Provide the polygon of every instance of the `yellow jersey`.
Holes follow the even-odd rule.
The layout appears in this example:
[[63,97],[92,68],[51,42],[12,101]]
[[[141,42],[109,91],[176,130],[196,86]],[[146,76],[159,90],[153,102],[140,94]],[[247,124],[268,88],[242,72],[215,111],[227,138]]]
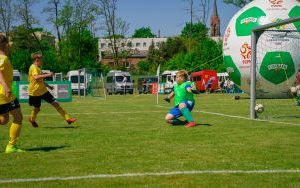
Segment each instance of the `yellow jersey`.
[[[3,75],[4,81],[10,89],[12,91],[13,72],[13,68],[7,56],[3,55],[0,55],[0,71],[1,71]],[[10,95],[10,97],[6,97],[4,88],[2,84],[0,84],[0,105],[9,103],[10,102],[14,100],[15,100],[16,97],[14,95]]]
[[44,79],[40,79],[38,80],[34,79],[34,76],[41,75],[42,75],[42,73],[41,69],[37,66],[33,64],[32,64],[29,69],[28,78],[29,76],[29,95],[32,96],[40,96],[44,94],[48,91],[44,83]]

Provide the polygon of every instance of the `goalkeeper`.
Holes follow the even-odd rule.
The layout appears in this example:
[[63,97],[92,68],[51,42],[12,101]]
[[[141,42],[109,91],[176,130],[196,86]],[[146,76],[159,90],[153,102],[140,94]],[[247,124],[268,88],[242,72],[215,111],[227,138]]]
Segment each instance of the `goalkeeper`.
[[[170,99],[174,98],[174,101],[175,105],[169,112],[166,116],[165,118],[166,122],[172,125],[185,125],[186,128],[193,127],[197,125],[192,116],[191,112],[195,104],[195,101],[193,95],[194,93],[198,94],[199,93],[197,90],[193,90],[192,87],[192,82],[188,81],[187,82],[188,76],[188,75],[186,71],[182,70],[176,73],[176,80],[177,84],[174,85],[173,91],[169,94],[167,98],[164,99],[165,101],[170,102]],[[185,117],[186,121],[182,121],[177,118],[182,117],[181,116]]]
[[33,64],[30,66],[29,71],[28,78],[29,76],[29,105],[34,107],[33,108],[29,121],[32,125],[33,127],[37,128],[38,126],[36,119],[41,107],[41,101],[42,99],[51,104],[64,119],[68,124],[73,124],[76,120],[76,118],[71,118],[60,105],[52,95],[47,89],[48,88],[52,90],[54,88],[44,82],[44,78],[53,76],[53,73],[43,74],[40,68],[41,67],[43,62],[42,59],[42,54],[40,53],[34,53],[33,55],[32,53]]

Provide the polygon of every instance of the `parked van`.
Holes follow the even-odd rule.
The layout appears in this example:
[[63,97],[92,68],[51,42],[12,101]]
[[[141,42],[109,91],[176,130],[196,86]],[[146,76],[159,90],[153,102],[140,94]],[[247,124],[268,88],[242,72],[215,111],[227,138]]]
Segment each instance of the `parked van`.
[[13,70],[13,81],[20,81],[21,79],[21,75],[19,71],[17,70]]
[[203,92],[206,90],[206,86],[210,79],[210,81],[212,81],[210,90],[212,91],[216,91],[218,88],[218,81],[217,72],[214,70],[204,70],[200,71],[191,73],[190,80],[195,83],[197,90]]
[[128,72],[121,71],[117,70],[111,70],[107,75],[106,79],[106,83],[105,87],[106,91],[109,95],[113,93],[116,94],[118,93],[123,94],[128,93],[133,94],[133,85],[130,73]]
[[71,89],[74,94],[78,93],[78,89],[80,88],[80,94],[83,94],[85,89],[85,91],[87,91],[88,85],[88,80],[87,75],[85,75],[84,71],[72,70],[67,73],[67,77],[68,79],[71,83]]
[[165,85],[164,86],[164,93],[170,93],[172,90],[175,83],[176,85],[176,73],[179,71],[175,70],[177,71],[167,71],[169,70],[165,71],[162,74],[162,81]]

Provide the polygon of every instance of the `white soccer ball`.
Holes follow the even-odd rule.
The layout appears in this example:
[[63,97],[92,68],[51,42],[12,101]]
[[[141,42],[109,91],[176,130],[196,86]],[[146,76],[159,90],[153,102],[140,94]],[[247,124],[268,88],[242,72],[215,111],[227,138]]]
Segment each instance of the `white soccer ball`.
[[256,112],[261,113],[264,111],[264,106],[261,104],[256,104],[255,109]]
[[[277,22],[286,19],[295,17],[300,15],[300,0],[254,0],[245,6],[233,16],[225,32],[223,40],[224,63],[227,70],[232,81],[239,86],[244,91],[249,94],[250,93],[251,73],[250,69],[251,65],[251,53],[252,49],[251,44],[251,37],[252,29],[265,24]],[[263,34],[259,39],[257,49],[257,73],[258,77],[256,87],[257,92],[256,95],[259,98],[290,98],[290,93],[286,86],[287,80],[292,84],[295,80],[296,71],[300,68],[299,42],[300,32],[300,25],[297,23],[286,26],[282,26],[271,29],[276,31]],[[287,35],[293,35],[294,37],[287,37],[276,30],[285,30],[287,29],[297,31]]]
[[290,90],[293,95],[296,95],[297,93],[297,88],[295,87],[291,87]]

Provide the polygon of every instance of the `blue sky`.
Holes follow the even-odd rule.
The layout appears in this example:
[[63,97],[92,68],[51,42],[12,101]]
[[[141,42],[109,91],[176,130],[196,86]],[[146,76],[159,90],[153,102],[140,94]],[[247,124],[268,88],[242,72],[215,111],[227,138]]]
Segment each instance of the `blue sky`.
[[[185,24],[189,19],[189,15],[187,11],[188,3],[183,0],[119,0],[117,6],[118,7],[117,14],[130,25],[130,28],[127,35],[130,36],[134,33],[134,30],[143,27],[150,27],[152,31],[156,34],[160,31],[161,36],[165,37],[179,35]],[[223,3],[223,0],[217,0],[218,11],[221,22],[221,33],[222,36],[232,16],[240,9],[235,6]],[[53,33],[53,27],[46,23],[45,19],[40,11],[46,4],[47,0],[41,0],[36,9],[35,15],[38,15],[41,24],[49,31]],[[199,14],[199,5],[196,4],[199,0],[195,0],[196,11],[198,10],[195,14]],[[210,3],[213,3],[213,0],[210,0]],[[101,35],[100,31],[97,35]],[[212,4],[211,7],[212,10]]]
[[[171,36],[180,34],[186,22],[190,20],[188,12],[186,10],[188,6],[188,3],[182,0],[119,0],[118,5],[118,15],[125,20],[130,24],[130,29],[129,34],[132,34],[136,28],[139,28],[145,26],[149,26],[155,34],[159,29],[162,36]],[[221,20],[221,34],[223,34],[232,16],[240,9],[235,6],[223,3],[223,0],[217,0],[218,13]],[[195,4],[196,9],[200,7]],[[213,0],[210,0],[211,4],[213,3]],[[200,14],[199,11],[195,13]]]

